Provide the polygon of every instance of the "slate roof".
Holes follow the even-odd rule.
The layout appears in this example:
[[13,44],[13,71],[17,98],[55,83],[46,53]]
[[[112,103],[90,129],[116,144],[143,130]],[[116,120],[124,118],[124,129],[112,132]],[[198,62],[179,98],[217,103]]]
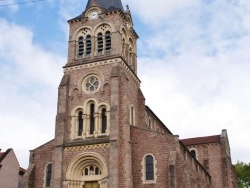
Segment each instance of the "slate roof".
[[[107,10],[110,10],[119,9],[124,12],[124,11],[121,0],[95,0],[96,3]],[[87,9],[90,5],[93,0],[88,0],[88,2],[86,8]]]
[[[86,6],[85,10],[91,5],[92,1],[96,1],[94,2],[96,3],[101,7],[105,9],[107,10],[105,11],[110,11],[114,10],[119,9],[123,12],[124,12],[123,6],[121,0],[88,0],[88,2]],[[82,16],[82,14],[72,19],[68,20],[68,22],[70,22],[76,20],[81,20]]]
[[219,143],[220,141],[220,135],[215,135],[213,136],[201,137],[191,138],[179,140],[186,146],[193,145],[205,144],[212,143]]

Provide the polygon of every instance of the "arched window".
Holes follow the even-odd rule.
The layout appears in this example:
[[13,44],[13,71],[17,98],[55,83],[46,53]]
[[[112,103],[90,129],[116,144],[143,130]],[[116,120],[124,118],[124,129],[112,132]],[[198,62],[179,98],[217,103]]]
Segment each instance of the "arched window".
[[85,176],[87,176],[89,175],[89,169],[87,168],[85,168],[85,174],[84,172]]
[[52,164],[48,164],[46,168],[46,177],[45,182],[46,180],[45,187],[48,188],[49,188],[51,183],[52,168]]
[[111,38],[110,31],[106,31],[105,37],[106,47],[106,52],[109,52],[111,49]]
[[135,124],[134,119],[134,115],[135,111],[134,113],[134,108],[135,107],[131,106],[130,111],[130,124],[133,125]]
[[153,156],[149,155],[148,154],[145,158],[145,169],[146,181],[150,180],[154,180],[154,160]]
[[71,112],[71,128],[70,133],[71,131],[70,138],[71,140],[78,139],[83,139],[97,137],[101,137],[110,135],[110,107],[107,103],[101,102],[103,103],[99,103],[96,99],[93,98],[91,99],[86,100],[83,106],[76,106]]
[[83,131],[83,112],[80,111],[78,114],[78,136],[81,136]]
[[124,59],[125,57],[126,52],[125,49],[125,39],[123,37],[122,42],[122,52]]
[[195,150],[193,149],[194,150],[190,150],[191,155],[196,159],[197,159],[197,154]]
[[81,35],[78,39],[78,54],[79,56],[83,56],[84,52],[84,43],[83,38]]
[[91,136],[94,132],[95,128],[95,119],[94,115],[95,111],[95,106],[96,105],[92,104],[90,106],[90,134]]
[[129,65],[132,65],[133,63],[133,59],[132,61],[133,55],[132,48],[130,46],[129,51]]
[[95,174],[98,175],[99,173],[99,168],[97,166],[95,169]]
[[86,40],[86,55],[90,55],[91,53],[92,42],[91,41],[91,36],[89,35],[87,35]]
[[151,128],[151,119],[148,119],[148,127]]
[[187,156],[187,150],[185,148],[183,151],[184,160],[186,160]]
[[89,174],[92,175],[94,175],[94,167],[92,166],[90,166],[89,170]]
[[95,175],[93,176],[101,175],[101,169],[100,171],[99,167],[91,165],[92,166],[89,166],[85,167],[84,174],[83,172],[84,176],[91,176]]
[[101,123],[102,121],[101,126],[101,133],[106,133],[107,125],[107,119],[106,110],[104,107],[102,110],[101,119]]
[[103,49],[103,38],[102,33],[98,33],[97,39],[98,43],[98,53],[102,53]]

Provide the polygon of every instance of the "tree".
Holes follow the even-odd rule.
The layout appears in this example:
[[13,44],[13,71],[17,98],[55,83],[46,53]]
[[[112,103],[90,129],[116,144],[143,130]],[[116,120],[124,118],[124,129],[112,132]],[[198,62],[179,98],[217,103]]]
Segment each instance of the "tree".
[[239,188],[250,188],[250,163],[247,164],[243,162],[239,161],[236,161],[238,162],[234,165],[236,170],[237,179],[237,183]]

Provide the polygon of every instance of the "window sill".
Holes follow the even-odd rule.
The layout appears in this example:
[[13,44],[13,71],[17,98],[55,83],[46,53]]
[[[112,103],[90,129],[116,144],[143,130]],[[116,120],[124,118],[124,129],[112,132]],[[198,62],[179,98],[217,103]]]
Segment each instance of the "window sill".
[[143,184],[155,184],[157,182],[154,180],[146,180],[148,181],[144,181]]

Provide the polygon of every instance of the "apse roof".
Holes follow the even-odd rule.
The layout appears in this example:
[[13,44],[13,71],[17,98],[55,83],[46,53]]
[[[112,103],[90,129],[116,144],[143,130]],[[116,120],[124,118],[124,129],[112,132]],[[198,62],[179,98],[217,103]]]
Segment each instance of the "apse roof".
[[187,146],[192,145],[204,144],[213,143],[219,143],[220,141],[220,135],[213,135],[215,136],[199,137],[194,138],[182,139],[181,141],[183,144]]
[[107,10],[119,9],[123,11],[124,11],[121,0],[88,0],[88,2],[86,8],[86,9],[90,7],[88,6],[90,6],[92,1],[94,1],[99,5]]

